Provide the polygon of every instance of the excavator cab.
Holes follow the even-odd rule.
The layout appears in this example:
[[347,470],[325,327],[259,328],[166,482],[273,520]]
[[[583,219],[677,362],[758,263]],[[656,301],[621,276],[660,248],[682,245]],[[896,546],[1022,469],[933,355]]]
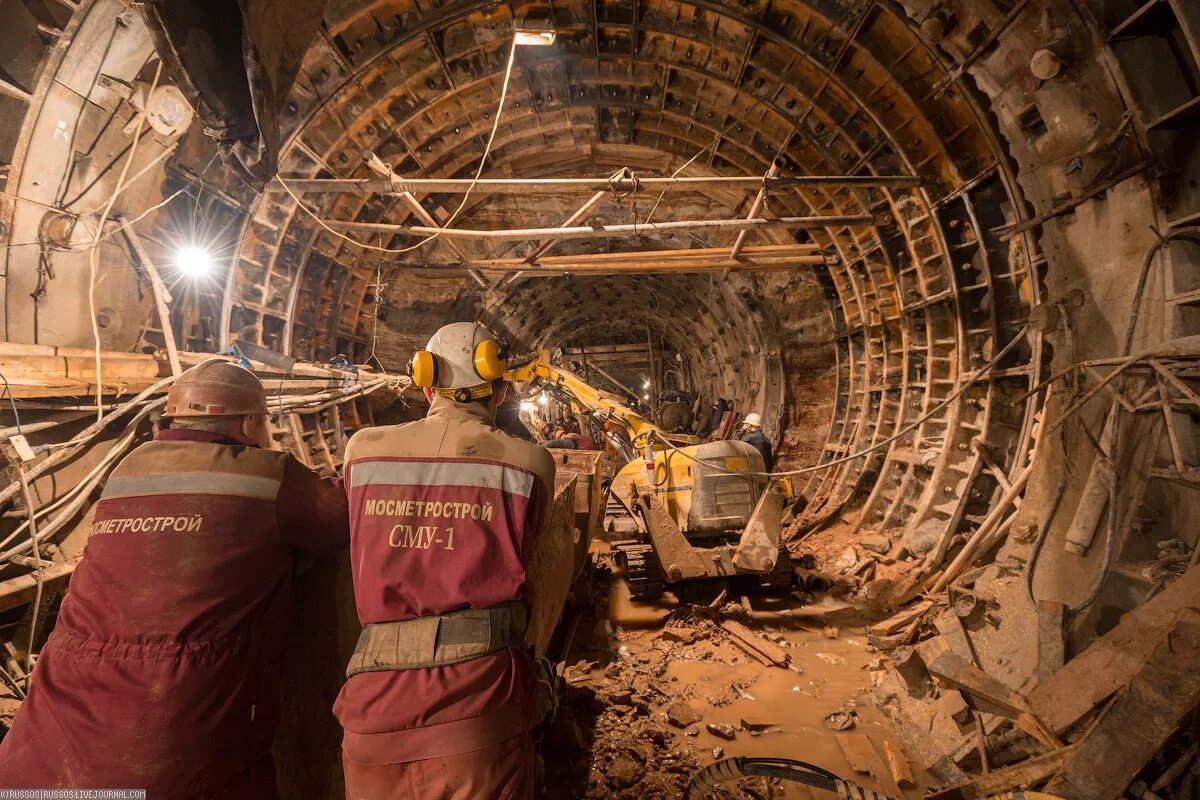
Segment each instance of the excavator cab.
[[757,449],[741,441],[719,440],[684,447],[661,449],[653,452],[653,479],[644,460],[635,459],[623,468],[614,479],[610,488],[628,504],[638,491],[651,488],[684,534],[690,539],[701,539],[740,531],[746,527],[766,483],[766,479],[754,474],[765,472],[765,464]]

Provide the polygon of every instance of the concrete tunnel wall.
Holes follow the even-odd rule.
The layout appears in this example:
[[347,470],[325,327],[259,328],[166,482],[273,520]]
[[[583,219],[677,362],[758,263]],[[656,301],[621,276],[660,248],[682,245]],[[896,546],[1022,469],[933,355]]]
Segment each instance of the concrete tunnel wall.
[[[1150,60],[1160,33],[1118,29],[1133,5],[1086,0],[847,3],[836,0],[577,2],[449,2],[426,8],[405,0],[332,3],[284,110],[283,175],[369,177],[363,154],[374,153],[401,175],[471,176],[490,128],[513,24],[528,17],[547,17],[560,32],[558,47],[518,52],[513,86],[485,176],[606,175],[626,165],[642,173],[695,175],[762,174],[777,157],[788,174],[913,173],[932,179],[926,189],[807,189],[771,195],[771,214],[873,213],[880,223],[758,238],[763,244],[811,240],[834,259],[829,266],[790,273],[518,280],[481,290],[460,272],[434,272],[454,256],[439,242],[411,261],[383,259],[326,233],[285,193],[254,194],[223,173],[197,123],[180,135],[144,135],[127,170],[131,86],[155,77],[150,43],[136,15],[114,0],[83,0],[75,11],[5,9],[7,37],[24,43],[5,68],[28,96],[2,95],[5,193],[1,199],[5,340],[92,347],[88,216],[122,186],[112,210],[131,218],[170,198],[138,222],[153,254],[166,258],[181,231],[198,222],[222,250],[224,274],[206,286],[178,285],[171,324],[189,349],[217,350],[237,336],[307,359],[377,357],[393,369],[446,318],[487,318],[528,348],[606,341],[665,340],[686,361],[700,393],[761,410],[795,466],[842,459],[932,415],[894,444],[816,474],[800,484],[810,502],[793,535],[840,520],[861,530],[962,532],[982,520],[1002,490],[973,442],[1010,478],[1025,465],[1041,406],[1029,389],[1070,362],[1119,352],[1134,314],[1134,278],[1159,234],[1193,225],[1200,211],[1199,166],[1190,119],[1187,56],[1195,59],[1200,23],[1192,6],[1178,4],[1179,55]],[[98,249],[94,307],[104,349],[151,348],[160,342],[148,290],[127,247],[114,237]],[[1195,303],[1200,252],[1180,242],[1162,249],[1134,329],[1133,347],[1200,332]],[[1033,476],[1012,546],[1019,555],[1067,462],[1075,468],[1062,503],[1071,510],[1093,455],[1080,430],[1052,447],[1058,458]],[[582,198],[550,195],[537,198],[474,197],[458,221],[462,227],[524,227],[558,223]],[[304,199],[320,217],[404,223],[411,214],[392,198],[316,194]],[[1069,603],[1084,592],[1101,550],[1076,564],[1052,547],[1037,580],[1045,597]],[[739,193],[664,197],[654,217],[744,217],[751,198]],[[1156,487],[1149,530],[1175,531],[1196,507],[1192,493]],[[959,380],[982,367],[1026,325],[1036,307],[1033,327],[990,376],[942,407]],[[594,218],[607,224],[646,218],[656,198],[642,195],[608,203]],[[292,444],[340,451],[336,430],[319,422]],[[729,245],[728,238],[646,236],[648,246]],[[1135,596],[1117,575],[1102,607],[1128,608]],[[441,221],[454,210],[457,196],[432,196],[423,205]],[[1051,537],[1060,537],[1071,514],[1060,513]],[[567,242],[561,252],[590,252]]]

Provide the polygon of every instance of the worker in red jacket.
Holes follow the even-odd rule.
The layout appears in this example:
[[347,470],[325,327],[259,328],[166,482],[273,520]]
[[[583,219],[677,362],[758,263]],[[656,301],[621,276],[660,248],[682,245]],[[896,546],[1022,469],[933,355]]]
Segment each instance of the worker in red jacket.
[[170,388],[165,413],[173,425],[130,453],[114,470],[95,509],[91,535],[53,631],[36,664],[30,690],[0,748],[0,788],[144,789],[153,800],[260,800],[277,797],[270,748],[278,721],[280,665],[289,621],[293,575],[299,553],[326,553],[346,545],[349,535],[345,497],[339,486],[314,474],[289,455],[268,449],[264,387],[251,372],[228,362],[207,362],[185,372]]
[[348,677],[334,708],[344,729],[343,756],[347,800],[528,800],[534,796],[534,747],[532,729],[540,718],[537,672],[526,646],[526,619],[540,619],[536,581],[528,572],[554,490],[555,465],[546,449],[496,430],[494,416],[506,390],[496,339],[484,328],[474,323],[456,323],[441,328],[410,364],[410,374],[432,404],[425,420],[357,432],[346,448],[346,481],[351,513],[351,561],[358,615],[365,627],[347,671]]

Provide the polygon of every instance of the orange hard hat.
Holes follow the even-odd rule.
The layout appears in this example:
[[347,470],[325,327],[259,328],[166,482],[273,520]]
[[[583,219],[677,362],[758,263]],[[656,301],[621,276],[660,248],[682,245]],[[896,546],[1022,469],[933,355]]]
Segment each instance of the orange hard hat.
[[265,389],[259,379],[247,369],[229,362],[218,361],[204,363],[184,371],[169,389],[164,416],[173,418],[219,416],[235,416],[267,414]]

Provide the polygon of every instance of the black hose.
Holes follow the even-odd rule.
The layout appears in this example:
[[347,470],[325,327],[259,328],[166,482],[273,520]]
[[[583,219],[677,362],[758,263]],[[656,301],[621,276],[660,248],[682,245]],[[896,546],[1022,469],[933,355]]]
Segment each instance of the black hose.
[[702,800],[717,786],[746,777],[765,777],[776,778],[825,790],[843,798],[859,800],[892,800],[886,796],[844,780],[818,766],[795,759],[734,757],[715,762],[694,775],[685,792],[685,800]]

